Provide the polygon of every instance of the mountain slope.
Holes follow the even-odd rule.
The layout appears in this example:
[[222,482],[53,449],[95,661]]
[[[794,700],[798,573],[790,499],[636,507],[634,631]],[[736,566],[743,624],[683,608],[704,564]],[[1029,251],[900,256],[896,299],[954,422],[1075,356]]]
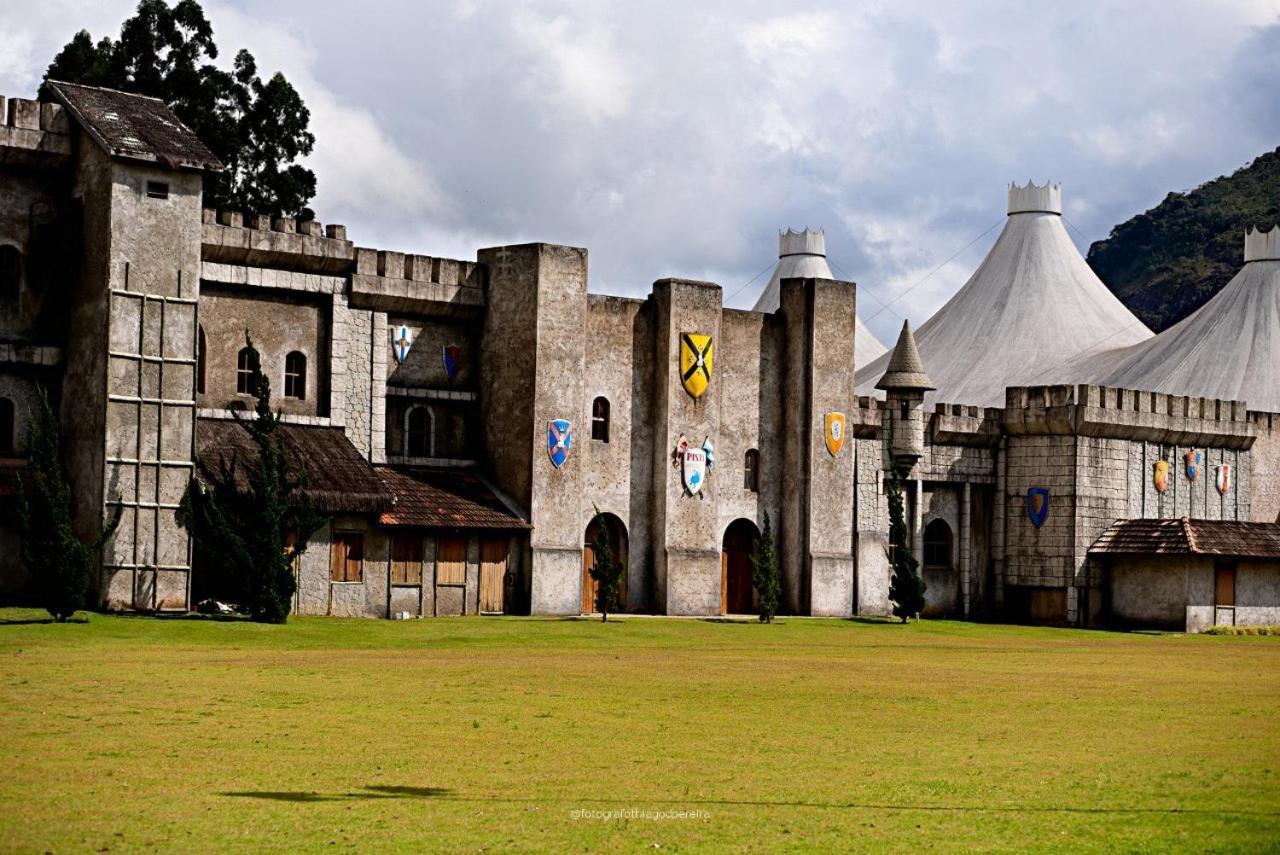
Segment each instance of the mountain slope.
[[1086,259],[1102,281],[1153,331],[1163,330],[1195,311],[1226,285],[1242,265],[1243,230],[1250,224],[1267,228],[1280,221],[1280,147],[1232,174],[1217,178],[1187,193],[1170,193],[1158,206],[1113,228],[1107,239],[1092,244]]

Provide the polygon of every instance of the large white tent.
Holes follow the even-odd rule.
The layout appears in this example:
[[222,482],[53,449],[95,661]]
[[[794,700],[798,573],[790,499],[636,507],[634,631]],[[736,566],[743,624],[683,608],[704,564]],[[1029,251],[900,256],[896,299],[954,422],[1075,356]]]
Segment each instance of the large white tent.
[[[926,396],[926,407],[937,401],[984,406],[1004,406],[1006,386],[1080,382],[1063,371],[1070,361],[1094,353],[1131,345],[1151,338],[1152,332],[1125,307],[1094,274],[1073,244],[1062,222],[1061,185],[1038,186],[1030,182],[1024,187],[1012,184],[1008,193],[1008,216],[1004,228],[986,258],[964,286],[914,334],[924,363],[938,390]],[[887,354],[856,371],[858,394],[872,395],[889,362]]]
[[1081,381],[1141,390],[1246,402],[1250,409],[1280,413],[1280,225],[1268,232],[1252,231],[1245,234],[1244,266],[1219,293],[1191,315],[1147,341],[1082,360],[1071,368]]
[[[779,260],[767,285],[753,307],[757,312],[773,312],[780,306],[780,280],[787,278],[834,278],[826,259],[825,238],[823,231],[812,231],[807,228],[799,233],[789,229],[779,235]],[[855,369],[868,363],[885,353],[887,349],[865,326],[860,317],[855,316],[855,330],[854,353]]]

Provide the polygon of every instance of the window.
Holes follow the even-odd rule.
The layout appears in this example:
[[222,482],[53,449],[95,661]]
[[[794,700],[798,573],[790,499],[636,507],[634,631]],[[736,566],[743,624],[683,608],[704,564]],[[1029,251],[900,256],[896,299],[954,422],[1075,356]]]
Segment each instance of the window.
[[925,527],[923,548],[924,552],[924,566],[930,567],[950,569],[952,565],[952,533],[948,524],[943,519],[935,519]]
[[207,346],[205,333],[201,325],[197,332],[196,384],[196,390],[197,394],[205,394],[206,362],[206,356]]
[[412,407],[408,410],[405,421],[404,454],[413,457],[434,457],[434,443],[435,421],[434,412],[429,406],[420,405]]
[[15,453],[16,415],[14,402],[10,398],[0,397],[0,455],[11,455]]
[[463,538],[449,537],[438,538],[436,569],[436,585],[465,585],[466,571],[466,542]]
[[757,449],[748,449],[744,455],[743,472],[743,488],[752,492],[758,492],[758,481],[759,455]]
[[332,539],[331,550],[331,581],[342,583],[354,582],[358,583],[363,581],[363,535],[355,532],[335,532]]
[[301,400],[305,400],[306,384],[306,356],[300,352],[294,351],[287,354],[285,362],[284,389],[284,396]]
[[593,400],[591,426],[591,436],[592,440],[609,443],[609,419],[610,405],[608,400],[603,397],[598,397]]
[[169,185],[167,182],[153,181],[146,181],[146,194],[148,198],[155,199],[167,199],[169,196]]
[[422,537],[418,535],[396,535],[391,538],[391,584],[396,585],[420,585],[422,578]]
[[12,245],[2,245],[0,249],[0,300],[11,301],[17,301],[19,297],[21,280],[22,257],[18,248]]
[[237,372],[236,389],[238,394],[255,394],[252,381],[253,371],[251,365],[251,351],[248,346],[239,350],[237,361]]
[[900,401],[900,419],[903,423],[909,421],[910,417],[910,402],[904,399]]

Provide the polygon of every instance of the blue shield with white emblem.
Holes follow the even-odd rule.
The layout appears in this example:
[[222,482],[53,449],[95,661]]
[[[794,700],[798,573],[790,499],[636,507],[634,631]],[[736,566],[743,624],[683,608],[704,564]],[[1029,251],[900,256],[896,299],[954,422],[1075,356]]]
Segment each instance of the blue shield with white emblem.
[[570,453],[572,441],[572,426],[571,421],[564,419],[555,419],[548,422],[548,452],[549,458],[554,467],[559,468],[567,461]]
[[403,364],[407,358],[412,345],[412,341],[409,330],[406,325],[401,325],[399,329],[395,332],[395,336],[393,342],[393,350],[397,363]]

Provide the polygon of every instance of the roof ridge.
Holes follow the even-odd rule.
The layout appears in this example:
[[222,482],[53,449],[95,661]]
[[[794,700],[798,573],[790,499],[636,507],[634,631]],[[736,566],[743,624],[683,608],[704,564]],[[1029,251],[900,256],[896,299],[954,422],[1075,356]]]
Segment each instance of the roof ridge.
[[1184,536],[1187,540],[1188,548],[1191,553],[1198,553],[1199,550],[1193,528],[1189,517],[1184,516],[1180,519]]
[[132,97],[141,98],[150,100],[165,104],[164,100],[158,97],[111,87],[67,81],[46,78],[45,83],[60,86],[73,86],[81,88],[124,95]]

